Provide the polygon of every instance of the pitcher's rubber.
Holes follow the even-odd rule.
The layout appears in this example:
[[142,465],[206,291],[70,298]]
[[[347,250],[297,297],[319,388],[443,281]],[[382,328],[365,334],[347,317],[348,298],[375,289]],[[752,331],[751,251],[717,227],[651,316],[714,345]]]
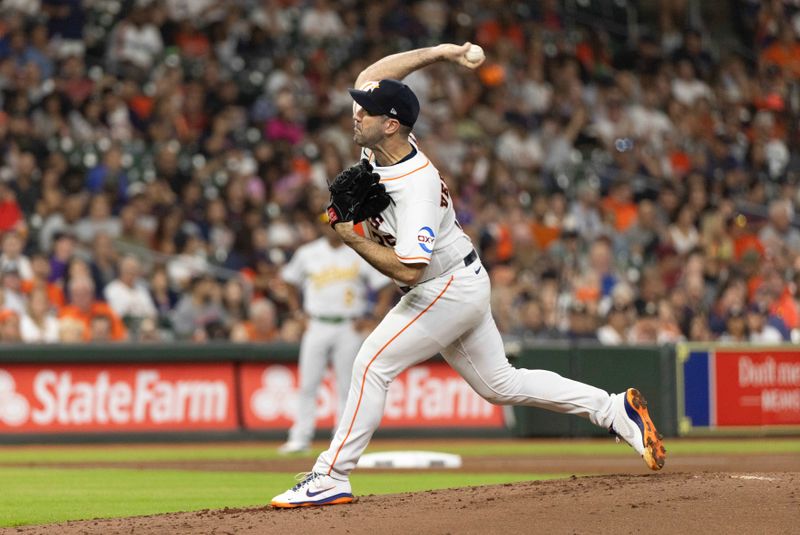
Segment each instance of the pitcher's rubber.
[[649,414],[647,407],[647,402],[643,395],[635,388],[632,388],[627,391],[627,400],[630,405],[638,414],[642,420],[644,449],[643,457],[649,468],[655,471],[662,469],[665,463],[666,450],[663,444],[662,437],[658,432]]

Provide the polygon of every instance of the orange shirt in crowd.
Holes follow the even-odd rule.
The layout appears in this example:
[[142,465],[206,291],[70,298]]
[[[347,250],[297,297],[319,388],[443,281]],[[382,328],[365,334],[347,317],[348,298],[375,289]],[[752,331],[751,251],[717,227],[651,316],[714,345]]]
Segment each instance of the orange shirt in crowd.
[[548,249],[550,245],[560,237],[561,230],[557,227],[552,227],[534,221],[531,225],[531,232],[534,240],[540,249],[543,250]]
[[[61,287],[53,283],[42,283],[45,285],[45,289],[49,302],[57,309],[61,309],[66,303],[64,293]],[[21,286],[21,292],[27,295],[31,293],[36,287],[36,280],[23,280]]]
[[761,56],[762,61],[767,64],[773,64],[781,67],[785,71],[787,75],[793,78],[800,78],[800,43],[795,43],[791,45],[786,45],[780,42],[776,42],[764,50]]
[[745,254],[750,251],[753,251],[759,255],[759,257],[763,257],[764,253],[764,248],[757,236],[754,234],[745,234],[734,239],[734,257],[736,261],[740,261]]
[[787,286],[785,288],[781,295],[772,305],[769,312],[781,318],[786,326],[790,329],[794,329],[800,327],[800,312]]
[[613,214],[615,227],[618,232],[623,233],[634,224],[637,219],[638,210],[636,204],[629,202],[620,202],[610,196],[605,198],[601,202],[601,207],[604,212]]
[[279,332],[276,328],[269,333],[259,333],[250,321],[247,321],[242,323],[247,336],[247,341],[254,342],[267,342],[276,341],[279,337]]
[[90,341],[90,329],[91,319],[96,316],[108,316],[111,320],[111,339],[115,341],[125,340],[127,337],[127,330],[121,320],[108,304],[100,301],[97,301],[92,304],[89,312],[85,313],[80,309],[73,305],[69,305],[62,308],[59,315],[60,318],[72,318],[78,320],[84,324],[84,339]]

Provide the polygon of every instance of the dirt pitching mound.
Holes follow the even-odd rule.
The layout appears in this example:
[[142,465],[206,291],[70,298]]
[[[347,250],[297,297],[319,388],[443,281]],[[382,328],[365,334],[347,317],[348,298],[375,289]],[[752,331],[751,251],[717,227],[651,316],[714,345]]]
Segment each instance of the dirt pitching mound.
[[6,529],[0,532],[23,534],[121,534],[208,533],[265,534],[306,533],[395,534],[578,533],[593,532],[636,533],[685,533],[690,532],[785,533],[795,530],[800,508],[800,472],[722,473],[665,473],[645,475],[609,475],[475,487],[379,496],[361,496],[355,504],[290,510],[275,510],[268,508],[209,510],[141,517],[73,522],[55,525]]

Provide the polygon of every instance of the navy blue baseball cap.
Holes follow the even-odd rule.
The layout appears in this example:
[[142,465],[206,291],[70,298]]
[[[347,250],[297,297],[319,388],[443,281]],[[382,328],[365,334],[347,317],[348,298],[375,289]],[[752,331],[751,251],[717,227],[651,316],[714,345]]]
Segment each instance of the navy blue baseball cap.
[[349,89],[350,96],[370,115],[386,115],[397,120],[404,126],[413,127],[418,117],[420,108],[418,99],[410,87],[397,80],[389,79],[383,79],[373,87],[366,90]]

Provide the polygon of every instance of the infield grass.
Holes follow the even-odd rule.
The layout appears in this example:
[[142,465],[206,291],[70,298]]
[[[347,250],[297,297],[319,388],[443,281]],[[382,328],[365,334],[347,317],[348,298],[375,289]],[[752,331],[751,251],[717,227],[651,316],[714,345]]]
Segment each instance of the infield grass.
[[[0,468],[2,487],[0,494],[0,527],[53,523],[82,519],[122,517],[229,507],[264,507],[272,497],[292,486],[294,473],[216,472],[169,470],[31,468]],[[561,478],[568,474],[440,473],[354,474],[351,479],[356,494],[386,494],[477,485]]]

